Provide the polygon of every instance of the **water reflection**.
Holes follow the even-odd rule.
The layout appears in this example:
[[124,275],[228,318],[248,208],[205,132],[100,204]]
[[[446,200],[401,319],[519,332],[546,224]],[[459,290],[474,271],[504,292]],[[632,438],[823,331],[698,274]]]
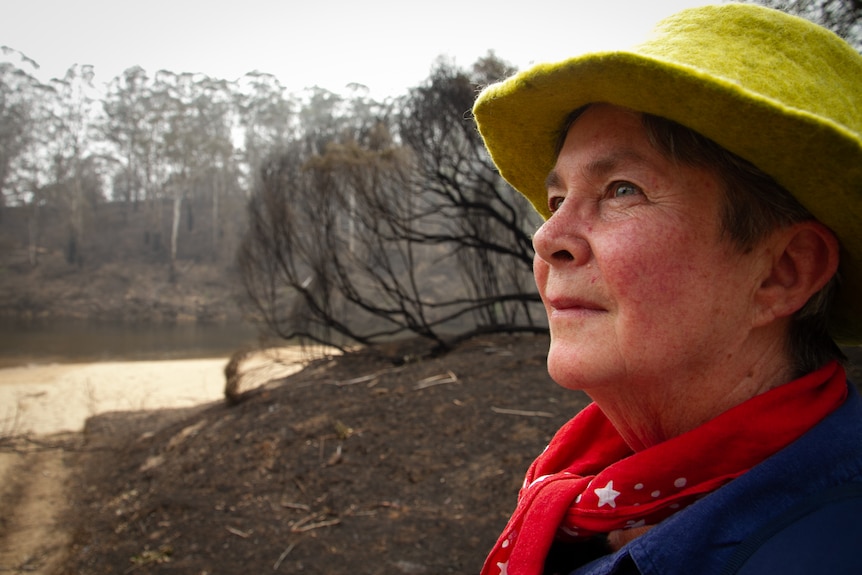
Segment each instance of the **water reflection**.
[[238,348],[257,342],[257,331],[247,324],[204,324],[146,325],[77,321],[28,322],[0,319],[0,367],[37,363],[172,359],[226,356]]

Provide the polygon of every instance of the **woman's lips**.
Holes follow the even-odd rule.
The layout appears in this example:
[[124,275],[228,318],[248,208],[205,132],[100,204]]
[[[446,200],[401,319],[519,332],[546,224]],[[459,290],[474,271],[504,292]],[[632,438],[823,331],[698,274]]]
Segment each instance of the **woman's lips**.
[[607,311],[603,307],[593,302],[579,298],[557,297],[552,297],[547,300],[548,305],[554,314],[569,314],[602,312]]

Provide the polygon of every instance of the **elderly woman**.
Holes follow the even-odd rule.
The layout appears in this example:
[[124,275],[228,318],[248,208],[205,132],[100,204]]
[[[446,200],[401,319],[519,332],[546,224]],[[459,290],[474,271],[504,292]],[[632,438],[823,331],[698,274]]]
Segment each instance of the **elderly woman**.
[[846,380],[839,343],[859,344],[862,330],[862,57],[835,35],[803,20],[754,5],[729,4],[686,10],[664,21],[647,41],[630,51],[592,54],[533,68],[484,90],[473,111],[488,150],[504,178],[529,199],[546,220],[535,234],[535,277],[550,323],[549,371],[561,386],[585,391],[594,402],[563,427],[529,469],[515,511],[485,563],[483,574],[598,573],[862,573],[862,401]]

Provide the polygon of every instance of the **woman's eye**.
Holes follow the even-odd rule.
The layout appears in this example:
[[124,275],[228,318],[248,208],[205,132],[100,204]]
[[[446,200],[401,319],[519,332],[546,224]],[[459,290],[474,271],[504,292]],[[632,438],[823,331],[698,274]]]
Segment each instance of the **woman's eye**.
[[565,198],[562,196],[554,196],[549,198],[548,203],[549,209],[551,213],[556,212],[562,205]]
[[641,194],[641,189],[637,186],[628,182],[614,182],[610,187],[611,197],[617,198]]

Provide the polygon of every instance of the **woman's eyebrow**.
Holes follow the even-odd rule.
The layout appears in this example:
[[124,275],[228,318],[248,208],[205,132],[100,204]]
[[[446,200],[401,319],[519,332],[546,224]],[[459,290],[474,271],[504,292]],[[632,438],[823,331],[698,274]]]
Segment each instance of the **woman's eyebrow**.
[[[613,171],[623,164],[636,164],[640,165],[646,162],[643,156],[634,150],[626,149],[616,151],[611,154],[594,159],[589,162],[580,170],[590,178],[604,176]],[[545,190],[565,189],[565,182],[554,167],[545,179]]]
[[545,189],[548,190],[557,189],[561,189],[564,187],[563,184],[562,179],[559,175],[556,169],[552,169],[548,175],[545,180]]

